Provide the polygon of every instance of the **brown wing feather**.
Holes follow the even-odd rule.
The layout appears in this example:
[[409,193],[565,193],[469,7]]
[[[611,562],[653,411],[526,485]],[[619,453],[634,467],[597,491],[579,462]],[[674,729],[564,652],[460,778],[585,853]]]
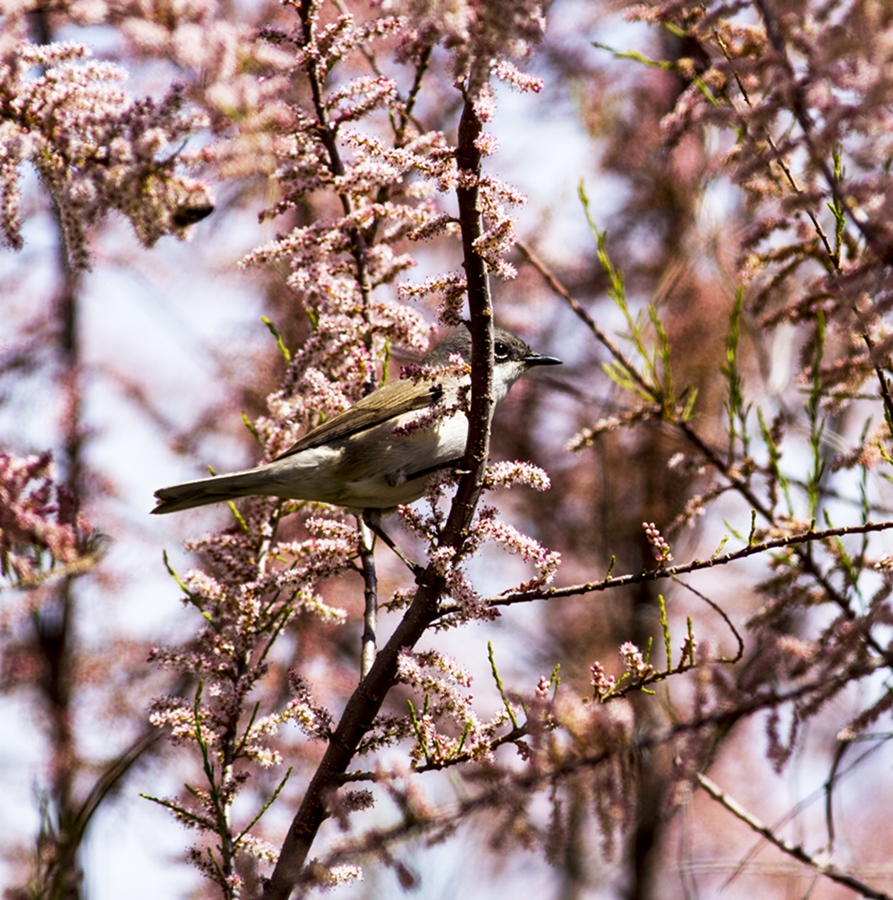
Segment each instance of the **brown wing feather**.
[[390,382],[359,401],[349,409],[335,415],[307,433],[276,459],[281,459],[366,430],[405,413],[430,406],[439,400],[443,393],[440,385],[415,384],[409,379]]

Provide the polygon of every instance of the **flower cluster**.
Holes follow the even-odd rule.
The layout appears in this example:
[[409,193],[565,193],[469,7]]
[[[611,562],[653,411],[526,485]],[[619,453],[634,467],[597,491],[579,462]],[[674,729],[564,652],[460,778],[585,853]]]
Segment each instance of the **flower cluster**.
[[488,541],[496,544],[508,552],[521,557],[526,562],[533,562],[538,573],[535,578],[520,586],[520,590],[534,589],[550,583],[557,572],[560,562],[560,553],[550,550],[531,537],[523,534],[513,526],[499,519],[497,511],[494,507],[484,506],[479,509],[472,531],[473,541],[478,545]]
[[[269,42],[258,40],[256,26],[242,17],[232,21],[220,0],[192,0],[188,3],[167,4],[160,0],[135,0],[131,3],[108,3],[102,16],[122,22],[121,30],[134,56],[167,59],[189,77],[188,97],[206,115],[211,131],[217,140],[203,148],[202,156],[222,179],[256,181],[259,176],[272,177],[279,166],[277,146],[293,120],[289,101],[293,54]],[[106,0],[88,0],[89,5],[102,7]]]
[[[394,250],[400,241],[438,227],[438,216],[430,200],[431,187],[414,181],[414,175],[438,179],[451,167],[442,136],[435,132],[408,135],[405,120],[391,142],[346,126],[382,106],[405,116],[395,82],[382,76],[359,76],[340,81],[337,66],[344,58],[394,30],[397,21],[381,18],[364,25],[345,13],[325,29],[313,18],[298,35],[269,32],[268,37],[279,44],[295,44],[297,66],[303,70],[314,88],[314,106],[296,111],[290,132],[281,138],[277,150],[280,161],[278,176],[285,188],[283,199],[265,214],[271,217],[291,210],[297,201],[323,189],[332,191],[340,198],[343,215],[299,227],[247,256],[244,265],[280,262],[288,265],[290,285],[304,297],[307,305],[321,314],[337,309],[340,313],[371,302],[370,292],[375,286],[388,283],[413,263],[409,257]],[[399,315],[390,305],[380,302],[374,310],[366,309],[367,320]]]
[[478,105],[480,110],[487,109],[493,100],[489,80],[490,74],[520,90],[540,90],[540,81],[522,73],[512,64],[511,59],[526,59],[544,34],[546,24],[545,13],[549,3],[544,0],[529,0],[476,3],[469,0],[426,0],[422,2],[408,2],[404,0],[385,0],[384,9],[401,13],[407,17],[411,30],[404,39],[404,54],[418,53],[418,47],[440,41],[450,50],[452,58],[452,75],[455,82],[467,85],[468,94]]
[[642,526],[645,532],[646,538],[653,549],[655,560],[661,565],[666,563],[672,561],[673,557],[669,545],[660,532],[654,523],[643,522]]
[[430,277],[418,284],[403,281],[397,285],[398,296],[404,299],[412,299],[428,296],[441,297],[437,309],[437,316],[439,321],[448,326],[455,327],[461,323],[467,285],[465,275],[457,273],[445,273],[440,275]]
[[635,679],[640,680],[654,671],[653,666],[645,662],[644,658],[640,649],[631,642],[625,642],[621,646],[619,651],[622,663],[626,671]]
[[[673,2],[634,6],[631,18],[679,24],[703,58],[681,60],[680,71],[688,85],[662,123],[668,143],[686,131],[712,123],[736,138],[726,163],[729,175],[744,191],[754,215],[741,243],[741,269],[765,325],[792,322],[814,323],[819,311],[839,320],[835,358],[827,360],[822,373],[824,384],[848,398],[873,374],[872,360],[881,358],[891,345],[881,317],[893,307],[888,270],[893,248],[893,234],[888,225],[893,207],[893,180],[888,163],[893,147],[893,89],[888,74],[891,20],[886,5],[847,0],[831,7],[808,3],[756,4],[750,20],[729,16],[726,2]],[[865,336],[879,348],[872,354]]]
[[[460,226],[440,196],[474,187],[485,228],[473,247],[493,273],[512,275],[504,256],[514,240],[507,208],[524,200],[516,190],[489,176],[460,171],[455,149],[439,131],[425,131],[413,110],[417,89],[429,67],[420,44],[440,40],[426,27],[412,31],[409,18],[382,17],[376,8],[365,22],[339,8],[337,15],[317,0],[294,0],[295,28],[267,27],[262,36],[277,54],[290,54],[291,78],[307,87],[306,96],[289,106],[287,127],[276,126],[271,144],[281,199],[266,210],[263,219],[289,218],[281,234],[244,257],[243,266],[274,268],[285,280],[309,319],[309,334],[297,349],[288,348],[275,323],[268,321],[286,361],[285,376],[252,429],[268,459],[286,450],[304,429],[350,406],[378,384],[393,347],[421,350],[433,329],[404,300],[440,293],[442,322],[458,323],[466,287],[464,275],[433,276],[418,287],[397,284],[415,262],[407,250],[430,238],[455,235]],[[344,618],[342,611],[325,604],[319,583],[349,567],[362,568],[368,596],[375,591],[365,552],[356,565],[358,538],[345,513],[296,502],[253,498],[240,505],[235,528],[190,544],[206,565],[181,579],[185,598],[208,622],[190,647],[156,649],[154,661],[201,678],[201,690],[194,702],[166,696],[153,707],[153,721],[213,760],[207,788],[195,792],[180,812],[194,823],[229,823],[233,800],[252,769],[278,766],[281,750],[275,739],[282,722],[291,721],[311,740],[328,740],[332,727],[330,715],[311,690],[304,658],[289,678],[290,701],[272,712],[246,714],[250,694],[260,694],[273,664],[272,643],[286,630]],[[481,723],[473,709],[465,672],[444,656],[403,651],[394,678],[425,695],[424,705],[402,721],[379,712],[355,743],[363,753],[415,736],[414,761],[440,765],[458,757],[490,760],[496,732],[509,714],[501,710],[490,723]],[[495,509],[480,509],[460,550],[441,542],[442,513],[433,507],[428,518],[406,509],[402,512],[428,542],[430,559],[454,607],[447,620],[494,617],[465,571],[468,557],[490,541],[536,566],[536,576],[526,587],[542,586],[554,578],[559,556],[497,519]],[[524,4],[523,14],[495,4],[485,12],[468,7],[470,41],[464,51],[454,42],[448,45],[466,82],[460,89],[484,117],[491,95],[485,85],[491,73],[529,91],[538,85],[512,67],[506,56],[521,57],[542,31],[542,3]],[[487,488],[525,483],[543,491],[549,484],[544,472],[521,462],[492,467],[487,476]],[[417,50],[402,57],[414,67],[414,86],[404,93],[378,57],[395,36]],[[466,410],[467,390],[445,395],[401,431],[404,435]],[[343,792],[326,790],[325,812],[344,821],[352,810]],[[405,368],[404,376],[436,387],[446,372],[423,365]],[[289,540],[284,531],[293,526],[309,530],[309,538]],[[484,134],[476,141],[479,153],[492,152],[494,141]],[[456,357],[446,370],[467,375],[468,365]],[[219,872],[232,878],[233,860],[223,858]],[[282,526],[282,516],[298,509],[300,521]],[[235,851],[254,852],[246,834]],[[432,478],[435,493],[451,475]],[[367,634],[375,630],[374,616],[367,617]]]
[[[492,759],[492,741],[499,728],[505,724],[507,717],[505,710],[500,710],[489,723],[481,723],[473,709],[473,695],[467,693],[471,680],[465,671],[452,659],[434,651],[424,653],[405,652],[400,656],[398,677],[400,681],[416,688],[425,698],[423,708],[412,711],[412,722],[416,740],[411,756],[416,763],[435,764],[448,762],[458,754],[480,760]],[[460,737],[451,737],[439,730],[438,725],[443,720],[452,722]]]
[[0,453],[0,576],[18,585],[31,585],[55,571],[74,571],[80,562],[88,559],[90,551],[90,531],[84,519],[76,513],[70,495],[55,479],[51,454],[47,453],[23,458]]
[[[276,264],[288,268],[290,283],[317,318],[317,328],[324,329],[328,315],[361,317],[364,327],[385,335],[408,310],[372,296],[375,287],[395,282],[414,262],[400,245],[457,231],[455,217],[438,207],[436,195],[475,185],[486,230],[475,242],[475,250],[494,272],[509,279],[515,272],[505,257],[515,242],[509,208],[525,199],[516,189],[488,175],[479,177],[458,170],[455,151],[438,131],[422,131],[410,113],[415,97],[400,95],[395,81],[380,74],[342,78],[338,65],[360,47],[369,55],[378,40],[397,31],[405,40],[409,21],[417,22],[416,38],[428,46],[441,36],[430,31],[427,13],[416,8],[406,19],[378,18],[362,24],[346,12],[324,28],[311,17],[296,35],[270,29],[266,35],[279,46],[295,45],[297,62],[315,88],[313,105],[296,110],[291,130],[278,141],[279,178],[284,187],[283,198],[266,212],[267,217],[287,213],[299,202],[327,190],[338,196],[342,215],[317,217],[311,224],[300,225],[246,256],[244,265]],[[475,10],[469,34],[491,35],[476,41],[494,60],[527,49],[535,37],[528,29],[541,33],[542,12],[532,19],[527,11],[497,16]],[[443,324],[458,324],[465,287],[464,274],[433,275],[419,285],[400,284],[397,291],[404,299],[432,293],[443,295],[439,316]],[[389,138],[349,126],[380,107],[388,110],[394,130]],[[411,55],[420,79],[428,63]],[[455,55],[460,50],[455,36],[444,38]],[[508,63],[494,70],[508,78],[512,70]],[[492,150],[492,143],[482,137],[481,150]],[[489,79],[489,62],[483,69]]]
[[[444,520],[438,501],[445,486],[453,479],[446,474],[429,482],[427,497],[430,508],[426,512],[408,507],[400,507],[400,515],[405,525],[429,544],[429,559],[437,571],[444,579],[453,605],[451,622],[459,622],[471,618],[491,619],[498,615],[497,611],[487,605],[464,571],[462,560],[477,553],[486,543],[492,543],[534,565],[537,571],[536,577],[517,587],[517,591],[533,590],[552,582],[560,564],[560,554],[545,547],[513,526],[500,520],[496,508],[491,506],[480,506],[467,533],[460,553],[450,546],[440,546],[439,537]],[[514,464],[508,464],[501,473],[507,480]]]
[[[276,743],[283,722],[293,722],[309,737],[322,740],[329,736],[332,716],[315,700],[304,677],[293,671],[288,678],[292,699],[280,710],[244,719],[247,696],[258,689],[270,668],[267,658],[274,641],[298,614],[331,623],[342,621],[345,613],[326,604],[316,590],[320,583],[345,569],[356,550],[354,532],[336,518],[317,517],[306,520],[312,536],[302,541],[277,540],[275,502],[259,499],[246,503],[240,526],[190,543],[215,568],[215,574],[195,569],[180,580],[185,602],[200,612],[206,625],[188,647],[157,647],[149,659],[199,680],[197,694],[192,702],[181,696],[158,697],[152,706],[152,724],[168,729],[175,743],[195,745],[205,758],[216,760],[208,790],[193,790],[189,807],[163,800],[188,823],[204,831],[219,833],[221,816],[228,818],[237,793],[247,783],[252,766],[267,770],[283,761]],[[260,852],[264,845],[247,832],[240,835],[232,854]],[[232,865],[232,857],[218,861],[224,870]]]
[[450,377],[461,378],[469,374],[469,367],[459,354],[451,354],[449,365],[443,367],[426,365],[414,365],[401,367],[401,378],[406,378],[416,384],[424,383],[429,385],[429,389],[438,397],[430,406],[417,412],[408,422],[393,429],[394,434],[406,437],[419,432],[432,429],[445,419],[461,414],[466,414],[470,400],[470,383],[460,385],[457,391],[451,392],[445,391],[442,386],[443,380]]
[[499,487],[510,488],[515,485],[524,485],[537,491],[542,492],[550,489],[551,483],[548,474],[542,469],[529,462],[515,460],[493,462],[487,465],[485,486],[489,490]]
[[0,240],[17,250],[22,245],[20,170],[27,161],[34,166],[57,206],[70,259],[76,268],[89,267],[88,230],[114,209],[127,216],[142,243],[150,247],[165,233],[184,237],[189,225],[209,214],[213,206],[207,185],[182,173],[182,168],[195,160],[180,149],[183,141],[207,123],[202,115],[186,112],[183,87],[175,85],[161,101],[146,99],[130,102],[120,85],[127,77],[123,70],[109,63],[93,61],[88,46],[72,42],[38,46],[24,39],[22,18],[11,15],[0,25],[0,96],[3,113],[0,117]]
[[590,666],[590,683],[593,688],[593,693],[596,699],[602,700],[612,692],[616,686],[616,680],[614,676],[608,674],[600,662],[597,661]]

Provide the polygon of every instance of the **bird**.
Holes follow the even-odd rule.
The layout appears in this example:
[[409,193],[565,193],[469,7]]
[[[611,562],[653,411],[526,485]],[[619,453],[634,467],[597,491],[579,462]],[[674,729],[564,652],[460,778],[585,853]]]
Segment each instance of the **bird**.
[[[165,514],[256,495],[325,503],[363,511],[387,511],[422,498],[430,475],[441,469],[460,465],[468,435],[468,420],[460,401],[460,391],[471,386],[470,374],[457,375],[454,368],[430,381],[408,378],[389,382],[306,433],[294,445],[273,460],[250,469],[164,487],[155,492],[157,503],[152,514]],[[530,368],[562,364],[560,359],[535,353],[523,339],[498,327],[494,331],[493,389],[496,404],[503,402],[513,384]],[[432,348],[420,361],[424,367],[447,367],[455,353],[466,363],[471,363],[472,345],[470,332],[461,327]],[[446,414],[414,429],[412,425],[438,402],[446,409]]]

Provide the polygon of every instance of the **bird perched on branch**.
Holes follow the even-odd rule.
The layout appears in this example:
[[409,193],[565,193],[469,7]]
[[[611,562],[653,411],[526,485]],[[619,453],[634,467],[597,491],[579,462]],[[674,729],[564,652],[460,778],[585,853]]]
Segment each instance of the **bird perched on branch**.
[[[463,457],[468,434],[464,395],[470,396],[471,335],[463,327],[435,346],[421,361],[423,367],[444,369],[442,374],[391,381],[307,433],[282,455],[258,467],[163,488],[154,493],[158,502],[152,513],[164,514],[253,495],[323,502],[359,510],[384,510],[419,499],[424,493],[428,477],[439,469],[456,466]],[[561,360],[534,352],[521,338],[501,329],[495,329],[493,383],[496,404],[504,400],[515,381],[532,367],[561,364]],[[457,357],[467,365],[451,365]]]

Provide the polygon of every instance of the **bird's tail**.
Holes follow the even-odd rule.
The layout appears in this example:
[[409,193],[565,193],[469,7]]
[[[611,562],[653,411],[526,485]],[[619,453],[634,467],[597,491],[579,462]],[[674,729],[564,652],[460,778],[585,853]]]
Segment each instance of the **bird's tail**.
[[207,478],[166,487],[156,491],[154,496],[158,502],[152,514],[165,514],[231,500],[251,495],[274,493],[271,489],[269,473],[262,467],[231,474]]

